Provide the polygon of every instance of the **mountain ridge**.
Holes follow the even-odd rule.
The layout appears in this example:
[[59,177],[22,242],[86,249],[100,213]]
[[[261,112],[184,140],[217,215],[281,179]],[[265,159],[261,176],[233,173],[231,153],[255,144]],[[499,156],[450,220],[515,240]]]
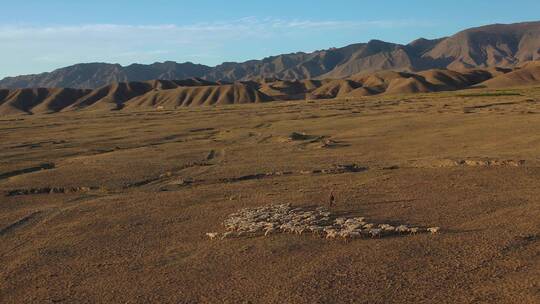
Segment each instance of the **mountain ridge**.
[[513,68],[526,62],[540,59],[540,21],[507,24],[494,24],[466,29],[448,37],[433,39],[419,38],[405,45],[373,39],[365,43],[357,43],[342,47],[315,51],[310,53],[300,52],[276,55],[257,60],[250,60],[243,62],[225,62],[213,67],[190,62],[178,63],[173,61],[157,62],[148,65],[135,63],[125,66],[119,64],[99,63],[82,63],[39,74],[25,75],[3,78],[0,82],[0,88],[21,88],[42,87],[83,88],[94,89],[115,82],[145,81],[154,79],[171,80],[196,77],[212,81],[230,82],[269,79],[298,80],[307,79],[344,78],[360,73],[370,73],[383,70],[414,72],[432,69],[448,68],[454,70],[495,67]]
[[521,67],[513,69],[496,68],[456,71],[444,69],[431,69],[416,73],[397,71],[380,71],[372,73],[359,73],[345,79],[305,80],[283,80],[269,79],[258,81],[247,81],[228,83],[214,82],[198,78],[179,80],[158,80],[126,82],[117,82],[94,89],[60,88],[34,88],[0,89],[0,115],[27,114],[42,114],[71,111],[116,110],[130,109],[135,110],[155,110],[174,109],[182,107],[207,106],[269,102],[274,101],[330,99],[337,98],[346,99],[383,94],[388,95],[450,91],[471,88],[501,88],[540,84],[540,61],[531,61]]

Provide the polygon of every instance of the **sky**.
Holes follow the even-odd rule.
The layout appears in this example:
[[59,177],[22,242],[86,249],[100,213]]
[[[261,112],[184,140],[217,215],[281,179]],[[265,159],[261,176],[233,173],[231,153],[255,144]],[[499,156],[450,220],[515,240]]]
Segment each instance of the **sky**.
[[466,28],[495,23],[509,23],[540,20],[540,0],[509,1],[483,0],[424,1],[420,0],[368,0],[271,0],[267,1],[253,0],[192,0],[188,1],[152,0],[94,0],[90,1],[60,0],[32,0],[16,1],[0,0],[1,15],[0,24],[0,77],[39,73],[82,62],[104,62],[121,64],[162,62],[168,60],[180,62],[189,61],[213,66],[226,61],[238,62],[280,54],[301,51],[308,52],[376,39],[405,44],[417,38],[437,38],[451,35]]

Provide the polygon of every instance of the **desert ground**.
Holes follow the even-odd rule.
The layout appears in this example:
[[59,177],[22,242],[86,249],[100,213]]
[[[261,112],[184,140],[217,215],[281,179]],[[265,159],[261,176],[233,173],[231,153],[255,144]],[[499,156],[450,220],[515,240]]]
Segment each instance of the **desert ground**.
[[[424,94],[379,96],[329,100],[285,101],[257,104],[140,111],[87,111],[0,117],[0,303],[439,303],[539,303],[540,297],[540,86],[500,90],[480,89]],[[285,203],[298,207],[327,206],[330,192],[335,193],[336,203],[328,208],[337,215],[360,215],[376,222],[405,223],[422,227],[441,226],[439,234],[421,233],[349,240],[327,239],[308,234],[297,235],[280,233],[211,240],[204,233],[226,231],[222,224],[228,215],[243,208]],[[354,166],[363,170],[334,170]],[[294,131],[304,136],[290,138]]]

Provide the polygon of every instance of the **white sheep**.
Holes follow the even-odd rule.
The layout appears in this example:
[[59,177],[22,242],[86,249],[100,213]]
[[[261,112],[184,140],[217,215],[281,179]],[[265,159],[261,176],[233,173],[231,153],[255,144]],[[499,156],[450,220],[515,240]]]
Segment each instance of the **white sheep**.
[[388,224],[382,224],[378,226],[383,230],[388,232],[392,232],[396,230],[397,229],[393,226]]
[[413,228],[409,228],[409,230],[410,234],[411,234],[413,235],[418,233],[420,229],[416,227],[411,227]]
[[357,231],[350,231],[349,233],[349,237],[352,238],[359,238],[361,237],[361,233]]
[[335,221],[336,224],[339,225],[343,225],[346,221],[346,219],[342,217],[338,218],[336,218]]
[[275,232],[275,229],[273,228],[267,228],[265,231],[264,235],[267,236],[270,234]]
[[358,224],[348,224],[346,225],[347,229],[351,230],[355,230],[362,227],[362,225]]
[[305,228],[306,227],[301,227],[301,226],[299,227],[295,227],[295,233],[299,235],[300,235],[304,232]]
[[327,229],[326,231],[325,229],[326,235],[326,239],[335,238],[336,238],[336,237],[338,233],[336,230]]
[[395,230],[399,233],[405,233],[409,231],[409,228],[405,225],[401,225],[397,227],[396,228]]
[[350,231],[344,230],[341,231],[337,234],[344,239],[348,239],[350,236]]
[[368,229],[370,229],[374,227],[376,225],[372,223],[366,223],[368,224],[364,224],[363,227],[363,228]]
[[219,233],[215,232],[210,232],[205,234],[207,235],[205,236],[209,237],[210,240],[212,240],[216,239],[219,235]]
[[293,229],[291,224],[287,223],[288,224],[283,224],[279,227],[282,231],[286,233],[288,232],[292,232],[292,228]]
[[382,229],[380,229],[372,228],[374,229],[370,229],[369,232],[372,238],[377,237],[381,237],[382,231]]
[[376,224],[366,222],[364,217],[340,217],[334,218],[331,212],[324,208],[311,209],[299,208],[292,209],[289,205],[282,204],[256,208],[245,208],[229,216],[223,223],[226,228],[227,232],[223,234],[213,233],[206,234],[210,239],[214,239],[220,236],[226,238],[230,236],[255,235],[269,235],[276,232],[303,234],[307,232],[312,233],[317,235],[322,234],[328,239],[335,238],[339,236],[346,239],[355,238],[366,235],[373,237],[380,237],[392,232],[415,234],[419,232],[424,231],[435,233],[439,232],[439,227],[432,227],[427,229],[414,227],[410,228],[405,225],[395,227],[389,224]]
[[317,226],[309,226],[309,230],[315,234],[318,235],[323,231],[323,227]]
[[440,228],[441,227],[432,227],[425,229],[432,234],[435,234],[439,232]]

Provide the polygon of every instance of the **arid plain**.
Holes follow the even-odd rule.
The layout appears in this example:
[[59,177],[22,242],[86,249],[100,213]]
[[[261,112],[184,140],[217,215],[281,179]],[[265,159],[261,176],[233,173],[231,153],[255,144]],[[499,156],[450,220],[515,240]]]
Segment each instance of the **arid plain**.
[[[476,89],[451,92],[308,101],[293,101],[156,111],[68,112],[49,115],[4,116],[0,120],[0,303],[94,303],[98,302],[221,303],[539,303],[540,265],[538,236],[540,229],[540,86],[499,90]],[[355,239],[346,242],[307,235],[278,234],[210,240],[204,234],[211,231],[224,232],[223,219],[242,208],[287,203],[297,206],[327,206],[330,192],[334,193],[337,201],[329,209],[336,214],[361,215],[376,222],[405,223],[422,227],[441,226],[441,233]],[[363,170],[335,170],[355,166]],[[306,136],[289,138],[295,131]]]

